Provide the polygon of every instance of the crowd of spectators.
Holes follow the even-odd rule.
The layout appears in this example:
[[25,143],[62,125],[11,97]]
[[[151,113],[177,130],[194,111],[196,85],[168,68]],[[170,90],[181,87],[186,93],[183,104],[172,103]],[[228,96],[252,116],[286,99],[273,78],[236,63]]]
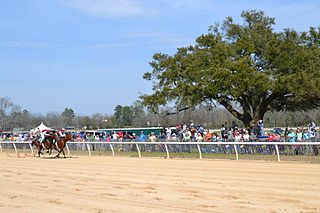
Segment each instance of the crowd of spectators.
[[[292,142],[315,141],[319,136],[314,122],[312,122],[305,127],[291,128],[288,127],[284,129],[277,128],[265,133],[263,121],[261,120],[254,126],[251,129],[241,128],[234,122],[229,126],[222,124],[220,130],[212,130],[204,128],[202,125],[197,125],[192,121],[185,123],[179,123],[174,127],[163,128],[161,132],[157,133],[153,132],[147,134],[142,131],[136,134],[135,132],[127,131],[115,131],[107,132],[103,131],[79,132],[71,132],[73,136],[73,141],[103,141],[107,142],[116,141],[124,141],[128,142],[130,141],[145,142],[168,141],[177,142],[175,141],[184,142],[207,142],[230,141],[242,142],[257,141],[282,142],[280,141]],[[26,141],[33,137],[27,132],[17,134],[7,133],[0,133],[0,140],[5,141]]]
[[20,133],[16,134],[10,133],[0,133],[0,141],[28,141],[30,138],[30,134],[26,132],[27,133]]
[[291,128],[288,127],[284,129],[279,128],[275,128],[271,131],[265,132],[263,121],[261,120],[254,126],[251,129],[241,128],[234,122],[229,126],[222,124],[220,130],[213,130],[207,129],[200,125],[196,125],[192,120],[187,123],[179,123],[174,127],[163,128],[161,132],[157,134],[154,132],[147,134],[142,131],[138,134],[128,131],[124,131],[102,132],[94,134],[87,133],[82,135],[78,133],[74,137],[76,141],[104,141],[108,142],[113,141],[152,142],[160,141],[159,142],[169,141],[176,142],[208,142],[231,141],[241,142],[256,141],[283,142],[293,142],[297,141],[301,142],[306,141],[315,141],[319,136],[314,122],[312,122],[305,127]]

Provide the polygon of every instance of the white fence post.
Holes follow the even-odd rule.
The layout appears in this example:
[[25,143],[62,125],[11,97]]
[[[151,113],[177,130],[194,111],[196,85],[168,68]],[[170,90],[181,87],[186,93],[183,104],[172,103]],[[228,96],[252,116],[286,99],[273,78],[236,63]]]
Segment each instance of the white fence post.
[[141,158],[141,154],[140,149],[138,145],[139,144],[135,144],[138,152],[139,158]]
[[236,155],[236,160],[239,160],[239,157],[237,147],[235,143],[234,146],[234,147]]
[[280,158],[279,149],[277,144],[275,144],[276,151],[278,162],[280,162]]
[[199,158],[202,159],[202,154],[201,149],[199,144],[197,144],[197,146],[199,153]]
[[31,143],[28,143],[32,153],[32,155],[34,155],[34,151]]
[[113,147],[111,143],[109,144],[112,151],[112,156],[115,157],[115,155]]
[[91,156],[91,152],[90,147],[88,143],[86,143],[86,146],[88,150],[89,156]]
[[12,143],[15,150],[16,155],[18,156],[18,153],[15,142]]
[[167,157],[165,158],[169,159],[170,157],[168,149],[167,144],[164,144],[165,146],[166,151],[167,155]]
[[66,142],[67,154],[69,157],[70,155],[70,150],[67,143]]

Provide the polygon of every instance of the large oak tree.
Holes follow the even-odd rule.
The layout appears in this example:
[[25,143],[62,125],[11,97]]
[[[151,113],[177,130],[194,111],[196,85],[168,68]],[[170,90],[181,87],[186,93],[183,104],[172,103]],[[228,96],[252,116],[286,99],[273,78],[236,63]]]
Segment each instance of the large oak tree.
[[241,15],[243,20],[242,24],[235,23],[231,17],[226,18],[222,25],[216,24],[210,27],[208,33],[197,38],[195,45],[179,48],[175,54],[171,56],[167,54],[158,53],[154,55],[151,63],[152,71],[144,74],[145,79],[153,81],[153,94],[140,96],[144,103],[151,111],[158,112],[166,106],[174,106],[172,111],[167,111],[167,114],[175,113],[201,105],[212,106],[222,105],[234,116],[240,120],[248,127],[264,117],[265,113],[270,110],[306,110],[319,107],[320,103],[320,28],[312,28],[307,32],[297,32],[292,29],[286,29],[280,32],[274,31],[275,20],[267,16],[261,11],[244,11]]

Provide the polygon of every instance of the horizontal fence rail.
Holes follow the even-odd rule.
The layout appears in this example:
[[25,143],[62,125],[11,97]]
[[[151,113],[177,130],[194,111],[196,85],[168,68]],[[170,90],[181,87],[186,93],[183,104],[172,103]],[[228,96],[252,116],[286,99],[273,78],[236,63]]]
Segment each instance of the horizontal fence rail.
[[[122,150],[122,151],[133,150],[137,152],[139,157],[142,156],[141,152],[150,151],[148,152],[157,151],[166,153],[166,158],[170,158],[170,152],[192,152],[192,150],[197,150],[200,159],[202,159],[204,153],[213,153],[235,154],[236,160],[239,160],[239,154],[273,154],[277,156],[278,163],[279,162],[281,153],[289,154],[285,146],[289,147],[294,150],[290,152],[314,153],[314,155],[318,155],[319,151],[320,142],[257,142],[253,141],[247,142],[169,142],[112,142],[90,141],[79,142],[69,141],[66,145],[67,154],[70,155],[70,148],[75,149],[87,150],[90,157],[94,149],[101,148],[102,146],[106,149],[111,151],[114,158],[115,154],[115,149]],[[31,141],[0,141],[0,152],[4,151],[3,145],[7,145],[7,149],[13,148],[18,156],[18,150],[17,145],[19,144],[23,145],[23,148],[29,147],[29,148],[34,156],[34,148]],[[194,149],[191,146],[197,147]],[[94,145],[99,146],[95,148]]]

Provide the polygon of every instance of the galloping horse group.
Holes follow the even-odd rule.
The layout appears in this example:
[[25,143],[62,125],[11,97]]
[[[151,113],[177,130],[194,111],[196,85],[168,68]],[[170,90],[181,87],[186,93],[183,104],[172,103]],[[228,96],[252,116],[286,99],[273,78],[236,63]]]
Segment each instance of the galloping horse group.
[[54,157],[59,157],[61,152],[63,153],[64,157],[65,158],[66,158],[64,150],[65,147],[67,142],[68,141],[72,140],[72,136],[69,132],[65,137],[60,137],[55,134],[50,134],[49,136],[45,137],[44,141],[41,143],[40,143],[38,138],[35,138],[32,142],[32,144],[36,146],[38,150],[38,156],[39,158],[42,153],[43,155],[42,150],[45,149],[49,154],[49,156],[52,152],[52,149],[54,149],[59,153]]

